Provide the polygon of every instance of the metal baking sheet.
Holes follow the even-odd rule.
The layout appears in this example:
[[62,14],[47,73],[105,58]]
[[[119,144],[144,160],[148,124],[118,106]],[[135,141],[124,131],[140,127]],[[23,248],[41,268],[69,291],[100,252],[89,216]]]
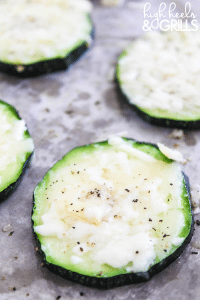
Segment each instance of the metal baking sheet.
[[[95,40],[90,50],[74,65],[69,70],[30,79],[20,79],[0,73],[0,98],[16,107],[21,117],[25,119],[35,144],[35,155],[32,165],[26,173],[19,187],[10,198],[0,204],[0,300],[21,300],[25,299],[44,300],[80,300],[84,299],[105,300],[130,300],[135,299],[139,300],[172,299],[180,300],[199,299],[200,285],[200,226],[195,225],[195,230],[193,238],[190,244],[178,260],[148,282],[121,287],[105,291],[84,287],[61,278],[48,271],[41,263],[41,258],[35,249],[36,245],[33,237],[31,225],[32,197],[34,188],[51,166],[59,159],[74,147],[105,139],[110,135],[121,132],[126,136],[142,141],[155,143],[160,142],[172,148],[177,144],[178,149],[189,162],[184,167],[192,185],[198,184],[200,176],[200,131],[184,131],[183,137],[179,141],[169,137],[173,130],[150,125],[139,118],[131,108],[120,100],[117,94],[114,79],[116,61],[120,53],[131,41],[144,33],[143,27],[144,17],[143,12],[145,1],[127,1],[120,7],[103,7],[99,1],[95,0],[94,5],[93,19],[95,26]],[[189,1],[198,21],[200,16],[200,4],[196,1]],[[152,12],[157,12],[160,1],[150,1]],[[183,11],[186,1],[175,1],[178,11]],[[5,232],[1,230],[9,223],[11,227],[10,230]],[[200,219],[200,215],[196,214],[194,220]],[[169,5],[169,1],[164,2]]]

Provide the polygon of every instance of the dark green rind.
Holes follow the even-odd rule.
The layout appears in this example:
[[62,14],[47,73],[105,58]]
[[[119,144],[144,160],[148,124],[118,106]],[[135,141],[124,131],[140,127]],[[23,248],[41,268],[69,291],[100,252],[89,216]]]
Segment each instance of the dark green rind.
[[[86,41],[79,46],[71,51],[66,57],[60,58],[49,59],[44,61],[40,61],[32,64],[22,65],[24,64],[17,65],[19,64],[11,64],[0,61],[0,71],[7,74],[12,75],[23,78],[27,78],[34,77],[46,74],[64,70],[68,69],[71,65],[77,61],[89,48],[90,46]],[[93,29],[90,36],[93,40],[94,37],[94,29]],[[25,69],[22,70],[24,71],[19,72],[17,68],[19,66]]]
[[118,74],[117,73],[115,79],[116,87],[117,91],[121,99],[130,105],[133,110],[144,120],[153,125],[164,127],[175,128],[192,130],[196,130],[200,129],[200,119],[198,120],[177,120],[166,118],[161,118],[163,117],[158,118],[150,115],[146,113],[136,105],[130,102],[130,101],[126,95],[123,91],[120,85],[120,80],[119,82]]
[[[41,248],[41,244],[39,239],[37,235],[34,231],[34,223],[32,219],[33,230],[33,234],[35,238],[36,242],[44,264],[48,270],[59,276],[63,278],[82,285],[86,286],[100,289],[104,290],[122,286],[127,285],[145,282],[151,279],[153,276],[162,271],[176,260],[182,253],[186,247],[190,242],[193,234],[194,228],[194,221],[191,206],[190,189],[189,178],[182,171],[184,185],[189,199],[191,225],[188,229],[189,232],[183,243],[175,251],[160,262],[150,267],[150,269],[146,272],[139,272],[135,273],[133,272],[105,278],[97,275],[97,277],[83,275],[66,269],[60,266],[50,263],[46,260],[46,256]],[[135,142],[138,146],[142,145],[156,147],[154,148],[159,149],[157,145],[151,143],[141,142],[136,142],[135,140],[127,138],[123,139]],[[93,144],[86,145],[91,146],[97,144],[102,145],[106,145],[107,141],[97,143]],[[162,159],[163,159],[167,162],[173,161],[165,157],[161,152]],[[34,213],[35,203],[35,199],[33,194],[33,207],[32,214]],[[82,147],[77,147],[72,150],[76,149]]]
[[[17,180],[8,186],[7,188],[0,192],[0,202],[2,202],[5,200],[16,190],[20,183],[23,177],[23,176],[28,168],[29,168],[31,164],[31,160],[33,156],[34,152],[34,150],[27,158],[23,166],[22,171],[20,175]],[[18,120],[22,120],[21,119],[16,109],[11,105],[1,100],[0,99],[0,103],[5,105],[5,106],[9,107],[9,108],[16,117]],[[26,136],[30,137],[30,135],[28,130],[27,128],[26,133],[25,131]]]

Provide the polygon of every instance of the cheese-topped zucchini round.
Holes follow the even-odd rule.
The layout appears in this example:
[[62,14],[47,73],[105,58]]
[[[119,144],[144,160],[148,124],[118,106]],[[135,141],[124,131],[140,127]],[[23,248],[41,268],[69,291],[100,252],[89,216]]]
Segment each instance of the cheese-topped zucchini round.
[[90,17],[92,6],[88,0],[34,0],[4,0],[0,2],[0,70],[6,72],[21,76],[33,76],[65,69],[72,63],[78,59],[83,52],[90,46],[92,37],[92,23]]
[[200,127],[200,97],[199,99],[200,89],[199,78],[200,66],[197,62],[199,57],[199,49],[200,39],[199,30],[195,31],[177,31],[155,32],[150,32],[135,41],[123,52],[119,58],[117,66],[117,75],[118,87],[128,103],[137,111],[140,116],[151,123],[158,125],[171,127],[196,129]]
[[25,122],[19,116],[15,109],[10,105],[0,100],[0,201],[5,200],[13,191],[17,186],[26,168],[29,164],[30,159],[33,152],[33,142],[27,129]]
[[[148,280],[157,272],[161,271],[178,257],[189,242],[192,234],[193,221],[190,204],[189,184],[181,170],[180,164],[164,155],[157,146],[150,144],[137,142],[131,139],[112,137],[108,141],[91,144],[73,149],[52,167],[37,186],[34,191],[33,228],[42,254],[47,267],[54,272],[66,278],[84,285],[106,288]],[[167,155],[171,155],[165,146],[159,145]]]

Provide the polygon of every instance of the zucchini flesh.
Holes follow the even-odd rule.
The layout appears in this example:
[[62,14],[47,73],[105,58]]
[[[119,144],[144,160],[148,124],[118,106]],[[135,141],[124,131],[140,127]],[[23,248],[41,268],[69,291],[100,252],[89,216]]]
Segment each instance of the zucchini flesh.
[[180,164],[166,157],[155,145],[140,143],[130,139],[113,137],[107,141],[76,148],[71,151],[52,167],[34,190],[33,227],[39,247],[47,267],[52,271],[68,279],[85,285],[106,288],[148,280],[156,273],[160,271],[177,258],[190,240],[192,234],[193,222],[190,204],[189,187],[181,170]]
[[5,200],[13,191],[17,186],[24,172],[28,165],[33,152],[33,142],[27,129],[25,122],[19,116],[15,109],[10,105],[0,100],[0,201]]
[[156,125],[171,127],[196,129],[200,127],[200,102],[199,97],[200,89],[197,75],[200,70],[199,65],[196,63],[199,55],[199,30],[187,32],[187,31],[148,32],[145,36],[134,41],[120,56],[118,61],[116,75],[119,89],[126,101],[135,109],[137,113],[147,121]]
[[36,0],[29,0],[31,1],[21,0],[16,1],[10,0],[0,2],[0,24],[2,29],[0,33],[0,70],[9,73],[24,77],[28,77],[65,69],[72,63],[77,60],[86,49],[90,46],[93,34],[93,28],[90,16],[92,7],[89,1],[85,0],[79,0],[75,1],[71,0],[44,0],[40,1]]

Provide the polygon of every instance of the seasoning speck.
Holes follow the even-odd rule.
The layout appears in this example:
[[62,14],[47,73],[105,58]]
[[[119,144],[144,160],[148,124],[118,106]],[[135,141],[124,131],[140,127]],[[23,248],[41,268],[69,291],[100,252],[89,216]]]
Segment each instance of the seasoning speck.
[[82,292],[80,292],[80,296],[84,296],[84,293]]
[[138,202],[138,199],[133,199],[132,202]]

